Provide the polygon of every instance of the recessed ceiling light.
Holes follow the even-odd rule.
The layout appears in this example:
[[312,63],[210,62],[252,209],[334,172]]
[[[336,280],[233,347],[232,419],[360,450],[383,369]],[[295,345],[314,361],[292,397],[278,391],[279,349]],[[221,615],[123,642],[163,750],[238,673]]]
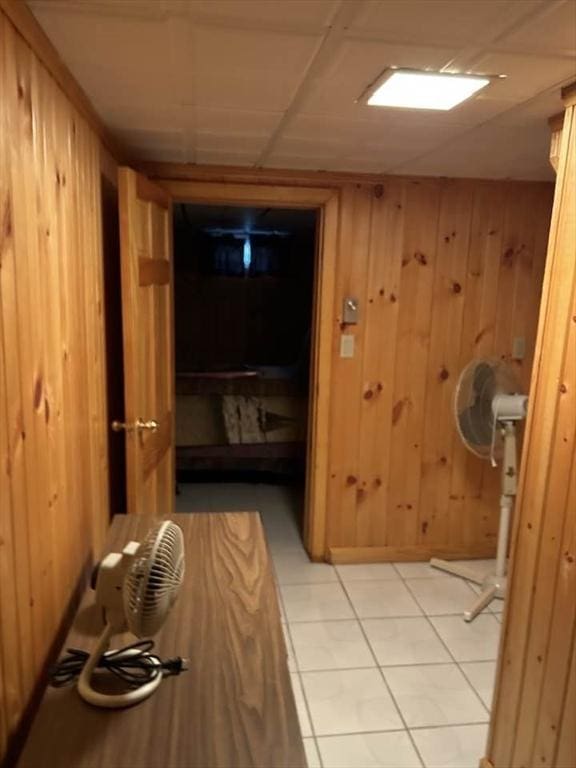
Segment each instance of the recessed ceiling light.
[[407,69],[389,69],[368,90],[363,96],[369,106],[380,106],[419,109],[440,110],[450,110],[488,85],[492,78],[487,76],[411,70]]

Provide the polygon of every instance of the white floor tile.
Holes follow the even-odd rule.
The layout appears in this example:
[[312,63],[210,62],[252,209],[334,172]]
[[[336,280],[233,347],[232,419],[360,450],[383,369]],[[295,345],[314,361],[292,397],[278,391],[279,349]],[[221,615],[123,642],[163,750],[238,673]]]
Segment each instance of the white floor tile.
[[485,661],[483,662],[469,662],[461,664],[460,666],[465,675],[477,692],[488,709],[491,709],[495,681],[496,669],[496,661]]
[[384,668],[384,674],[408,727],[419,727],[484,722],[489,718],[486,711],[462,673],[456,665],[446,665],[393,667]]
[[346,734],[370,731],[398,730],[404,727],[378,669],[367,669],[301,673],[303,685],[316,735]]
[[398,580],[399,576],[391,563],[374,563],[372,564],[356,564],[342,565],[335,567],[339,575],[343,582],[370,580]]
[[421,768],[422,764],[406,731],[390,732],[324,737],[318,739],[318,745],[321,752],[324,768]]
[[360,618],[396,617],[421,615],[422,612],[406,587],[401,581],[390,581],[377,580],[373,581],[354,581],[346,583],[346,588],[355,610]]
[[393,665],[406,665],[426,663],[451,662],[451,657],[426,618],[386,618],[363,620],[362,624],[379,664],[384,666]]
[[407,579],[406,583],[426,615],[461,614],[473,604],[475,595],[466,582],[457,578],[436,577],[429,579]]
[[319,755],[318,750],[315,739],[311,738],[304,738],[303,741],[307,760],[308,768],[321,768],[321,764]]
[[296,657],[300,671],[310,671],[374,667],[375,663],[358,621],[350,620],[307,623],[293,623],[290,628]]
[[297,711],[300,728],[302,737],[308,737],[313,735],[309,717],[303,693],[299,675],[295,673],[291,673],[292,688]]
[[205,512],[211,510],[212,492],[215,484],[193,483],[182,483],[178,485],[179,492],[176,496],[175,505],[177,512],[185,513],[196,512]]
[[472,622],[465,622],[461,616],[431,617],[431,621],[445,644],[456,661],[474,661],[495,660],[497,656],[501,627],[493,615],[478,615]]
[[255,484],[243,483],[220,483],[214,485],[211,494],[212,509],[215,511],[260,511],[261,506],[259,495],[259,486]]
[[273,551],[272,558],[277,580],[281,584],[304,584],[334,582],[338,581],[335,568],[327,563],[317,563],[311,562],[307,554],[301,546],[300,550]]
[[292,585],[282,585],[281,590],[288,622],[315,621],[338,619],[349,619],[354,618],[353,612],[342,586],[338,583],[330,583],[326,584]]
[[440,571],[431,567],[428,562],[397,562],[393,565],[402,578],[432,578],[442,576],[448,577],[444,574]]
[[496,563],[496,559],[472,559],[470,560],[464,560],[450,561],[454,564],[464,566],[477,573],[478,577],[483,579],[485,577],[490,573],[495,572]]
[[294,551],[300,553],[304,552],[302,541],[300,535],[297,530],[285,530],[275,529],[271,530],[264,525],[264,530],[267,543],[272,557],[281,554]]
[[494,599],[488,607],[491,612],[495,614],[501,615],[504,611],[505,601],[504,599]]
[[485,756],[486,743],[488,730],[487,725],[465,725],[461,726],[418,730],[412,731],[413,738],[427,768],[477,768],[481,758]]

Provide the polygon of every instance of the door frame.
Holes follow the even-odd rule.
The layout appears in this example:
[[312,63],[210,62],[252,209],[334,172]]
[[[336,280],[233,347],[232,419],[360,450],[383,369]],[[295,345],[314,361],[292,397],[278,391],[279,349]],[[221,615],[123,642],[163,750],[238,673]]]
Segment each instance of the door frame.
[[212,205],[251,206],[316,210],[318,217],[317,239],[315,256],[310,380],[309,385],[309,411],[307,445],[305,505],[303,529],[303,542],[312,560],[326,559],[327,501],[330,397],[335,289],[335,276],[337,260],[338,230],[339,190],[334,188],[291,186],[242,183],[221,183],[155,178],[154,181],[165,189],[175,202]]

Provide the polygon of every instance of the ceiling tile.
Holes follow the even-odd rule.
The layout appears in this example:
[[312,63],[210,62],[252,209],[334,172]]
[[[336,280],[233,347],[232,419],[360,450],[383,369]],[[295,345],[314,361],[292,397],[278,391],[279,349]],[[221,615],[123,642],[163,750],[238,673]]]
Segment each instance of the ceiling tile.
[[566,0],[563,4],[550,3],[549,11],[545,15],[509,34],[503,41],[499,41],[498,47],[510,50],[520,50],[534,54],[541,52],[576,57],[576,2],[572,0]]
[[53,11],[64,10],[68,13],[76,15],[81,14],[121,17],[125,18],[156,19],[163,18],[172,10],[170,5],[175,0],[27,0],[28,4],[34,12]]
[[213,134],[200,132],[195,134],[194,139],[194,146],[200,151],[210,151],[237,152],[251,154],[259,154],[262,150],[266,141],[266,137],[262,136],[252,136],[237,134]]
[[193,112],[196,125],[199,131],[210,133],[217,133],[225,127],[243,134],[262,135],[269,135],[274,129],[282,116],[282,112],[252,111],[237,109],[230,109],[190,108]]
[[161,131],[170,126],[179,126],[182,121],[181,108],[176,105],[155,105],[148,103],[140,105],[135,105],[123,103],[102,104],[99,112],[109,128],[114,131],[118,131],[135,129],[149,131]]
[[180,81],[180,91],[186,104],[210,108],[276,112],[286,110],[318,45],[318,37],[311,35],[291,35],[276,33],[261,33],[197,27],[191,30],[187,65],[175,75]]
[[117,103],[139,105],[171,101],[174,80],[172,62],[166,51],[170,51],[169,38],[169,27],[164,22],[132,19],[128,20],[101,16],[72,14],[62,10],[45,10],[43,6],[37,14],[46,32],[56,45],[61,56],[71,69],[97,108],[102,104]]
[[[336,29],[299,102],[293,102],[340,4],[333,0],[29,0],[34,13],[107,124],[142,158],[224,164],[255,165],[266,152],[266,166],[490,177],[549,178],[547,117],[561,109],[558,85],[576,77],[576,67],[569,57],[574,52],[576,3],[535,0],[371,0],[358,1],[356,18],[341,36]],[[434,69],[468,59],[479,70],[509,75],[471,100],[448,112],[371,108],[356,101],[368,85],[389,65]],[[535,12],[535,21],[515,23]],[[492,50],[482,46],[495,39]]]
[[510,12],[517,13],[520,8],[527,9],[538,4],[536,0],[491,0],[482,2],[446,0],[373,0],[366,4],[365,10],[352,25],[351,32],[357,31],[374,37],[401,42],[428,44],[432,41],[439,45],[456,45],[463,47],[482,40],[487,32],[507,16]]
[[336,162],[334,158],[323,157],[319,158],[286,154],[279,152],[272,152],[263,165],[269,168],[311,170],[325,171],[330,170],[334,170]]
[[321,38],[317,35],[305,35],[274,33],[262,31],[250,31],[239,29],[226,29],[194,26],[192,31],[191,54],[192,75],[202,77],[207,70],[251,72],[260,74],[266,72],[294,72],[296,76],[302,75]]
[[184,95],[186,105],[222,110],[258,111],[265,110],[280,112],[287,108],[298,85],[298,79],[291,75],[276,76],[264,74],[260,77],[255,74],[247,76],[237,72],[207,71],[193,83],[189,84],[188,93]]
[[400,164],[391,169],[393,173],[419,174],[437,176],[532,179],[553,180],[554,175],[548,161],[549,141],[548,126],[532,126],[521,129],[517,127],[512,128],[495,125],[486,125],[457,138],[448,145],[426,156]]
[[335,0],[287,0],[271,2],[270,0],[205,0],[194,0],[193,4],[185,0],[189,7],[192,18],[201,23],[208,21],[217,22],[231,26],[245,25],[250,24],[254,26],[271,25],[282,27],[322,28],[330,23],[336,4]]
[[327,136],[324,138],[311,139],[282,137],[278,139],[274,146],[274,152],[289,156],[324,158],[330,158],[339,156],[349,148],[350,144],[345,142],[334,140]]
[[559,89],[555,89],[550,92],[542,95],[524,103],[498,117],[496,123],[501,126],[519,126],[538,125],[547,129],[548,119],[557,114],[564,111],[564,107]]
[[195,161],[199,164],[222,165],[238,165],[245,166],[254,165],[257,161],[260,154],[256,152],[228,152],[209,150],[198,150],[195,154]]
[[157,159],[167,161],[183,162],[185,158],[184,153],[184,137],[182,132],[177,130],[167,131],[125,130],[115,132],[126,147],[145,160]]
[[491,74],[504,74],[507,78],[495,81],[488,86],[491,98],[515,100],[520,101],[531,97],[543,90],[551,87],[576,76],[576,62],[566,58],[545,56],[536,56],[497,52],[486,54],[479,58],[475,66],[476,71]]
[[328,116],[301,115],[295,118],[285,132],[283,140],[301,141],[313,139],[320,144],[326,141],[348,145],[357,152],[359,147],[370,147],[372,152],[375,148],[391,147],[396,149],[406,146],[413,155],[415,151],[424,151],[456,135],[463,130],[462,126],[439,123],[432,123],[420,113],[408,116],[404,115],[398,110],[384,110],[380,121],[366,121],[344,120]]

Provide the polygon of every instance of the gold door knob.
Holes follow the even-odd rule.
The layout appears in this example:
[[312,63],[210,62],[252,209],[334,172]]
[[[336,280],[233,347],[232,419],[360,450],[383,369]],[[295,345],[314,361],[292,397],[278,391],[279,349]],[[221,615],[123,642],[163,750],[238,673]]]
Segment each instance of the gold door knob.
[[145,420],[139,417],[135,422],[130,423],[114,420],[111,425],[111,429],[116,432],[126,431],[124,432],[141,431],[149,431],[156,432],[159,428],[159,422],[153,419],[149,420]]
[[159,429],[159,424],[157,420],[152,419],[148,420],[144,420],[140,418],[136,422],[136,429],[140,431],[144,431],[146,430],[150,431],[155,432]]

